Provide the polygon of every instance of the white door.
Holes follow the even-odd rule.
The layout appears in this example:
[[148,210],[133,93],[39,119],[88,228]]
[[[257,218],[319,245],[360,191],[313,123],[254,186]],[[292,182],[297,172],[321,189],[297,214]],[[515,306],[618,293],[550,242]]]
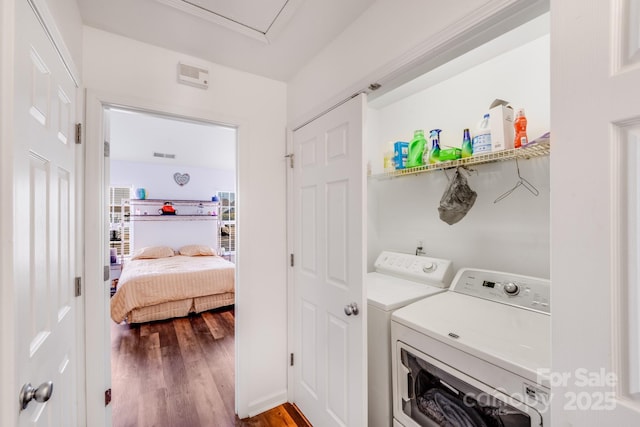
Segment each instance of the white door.
[[556,0],[551,2],[552,78],[552,147],[551,164],[552,186],[551,214],[552,346],[552,426],[640,426],[640,74],[640,0]]
[[[77,426],[77,318],[77,300],[74,295],[75,251],[75,172],[76,164],[73,120],[75,116],[76,88],[55,49],[27,1],[17,1],[16,6],[16,23],[14,93],[14,201],[6,201],[8,209],[14,208],[14,278],[16,297],[16,372],[18,387],[15,392],[17,413],[18,395],[21,385],[30,383],[37,390],[32,401],[18,415],[18,426]],[[49,381],[53,386],[49,401],[45,388]]]
[[363,119],[366,95],[359,95],[294,132],[293,212],[294,232],[294,401],[314,426],[361,426],[366,424],[366,300],[363,287],[366,254],[365,237],[366,224],[365,177],[363,150]]

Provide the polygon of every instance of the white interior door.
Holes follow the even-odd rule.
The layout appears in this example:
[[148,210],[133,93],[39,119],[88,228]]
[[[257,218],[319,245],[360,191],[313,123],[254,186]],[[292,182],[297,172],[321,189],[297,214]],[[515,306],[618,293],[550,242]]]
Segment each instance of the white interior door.
[[552,426],[640,426],[640,54],[640,0],[559,0],[551,2],[552,84],[551,229],[552,256],[551,263],[552,295]]
[[[17,1],[16,6],[16,21],[14,105],[15,141],[14,164],[14,273],[16,293],[16,369],[18,385],[31,383],[37,390],[32,401],[19,414],[18,426],[76,426],[78,406],[77,397],[77,301],[74,294],[75,254],[75,161],[74,126],[76,91],[73,81],[27,1]],[[50,381],[53,386],[49,401],[41,385]],[[20,391],[16,389],[16,405]]]
[[[314,426],[360,426],[366,424],[366,301],[363,285],[366,262],[365,232],[366,228],[365,179],[363,148],[363,119],[365,108],[365,95],[360,95],[294,132],[293,140],[294,148],[293,196],[294,244],[294,401]],[[345,307],[356,303],[360,313],[347,315]]]

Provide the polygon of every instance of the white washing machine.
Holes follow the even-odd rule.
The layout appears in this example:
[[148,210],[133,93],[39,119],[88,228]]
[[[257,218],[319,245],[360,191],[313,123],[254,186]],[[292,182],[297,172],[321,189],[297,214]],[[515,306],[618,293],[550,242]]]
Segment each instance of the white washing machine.
[[549,426],[550,387],[548,373],[551,365],[550,312],[550,282],[544,279],[493,271],[465,268],[459,270],[448,291],[416,302],[394,312],[391,325],[393,346],[394,386],[394,426],[410,427],[427,426],[455,426],[476,427],[499,426],[520,427]]
[[448,260],[384,251],[378,257],[374,265],[377,271],[367,274],[365,282],[368,301],[368,423],[369,427],[389,427],[392,423],[392,382],[390,321],[392,312],[413,302],[445,291],[449,285],[453,276],[452,262]]

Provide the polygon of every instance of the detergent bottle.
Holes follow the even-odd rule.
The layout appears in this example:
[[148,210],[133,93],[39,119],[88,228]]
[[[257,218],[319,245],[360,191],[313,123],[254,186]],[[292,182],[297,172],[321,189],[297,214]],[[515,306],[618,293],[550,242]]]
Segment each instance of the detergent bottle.
[[527,132],[526,134],[527,121],[523,107],[517,110],[516,115],[514,122],[515,136],[514,144],[514,148],[519,148],[524,145],[528,144]]
[[407,159],[406,163],[406,167],[409,168],[415,167],[423,165],[423,155],[426,145],[426,141],[423,130],[416,130],[414,133],[414,138],[410,141],[409,146]]
[[477,129],[475,134],[472,140],[472,149],[473,155],[487,154],[491,152],[492,148],[490,127],[489,126],[489,114],[485,114],[483,118],[480,122]]

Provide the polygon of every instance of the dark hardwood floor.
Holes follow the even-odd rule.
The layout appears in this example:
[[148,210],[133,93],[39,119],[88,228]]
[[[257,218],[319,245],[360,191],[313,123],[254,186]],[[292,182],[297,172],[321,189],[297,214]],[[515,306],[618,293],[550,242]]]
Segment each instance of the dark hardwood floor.
[[147,323],[139,325],[112,324],[112,410],[113,427],[177,427],[244,426],[249,427],[310,426],[294,405],[285,404],[257,416],[241,420],[234,415],[234,308],[223,308],[187,317]]

